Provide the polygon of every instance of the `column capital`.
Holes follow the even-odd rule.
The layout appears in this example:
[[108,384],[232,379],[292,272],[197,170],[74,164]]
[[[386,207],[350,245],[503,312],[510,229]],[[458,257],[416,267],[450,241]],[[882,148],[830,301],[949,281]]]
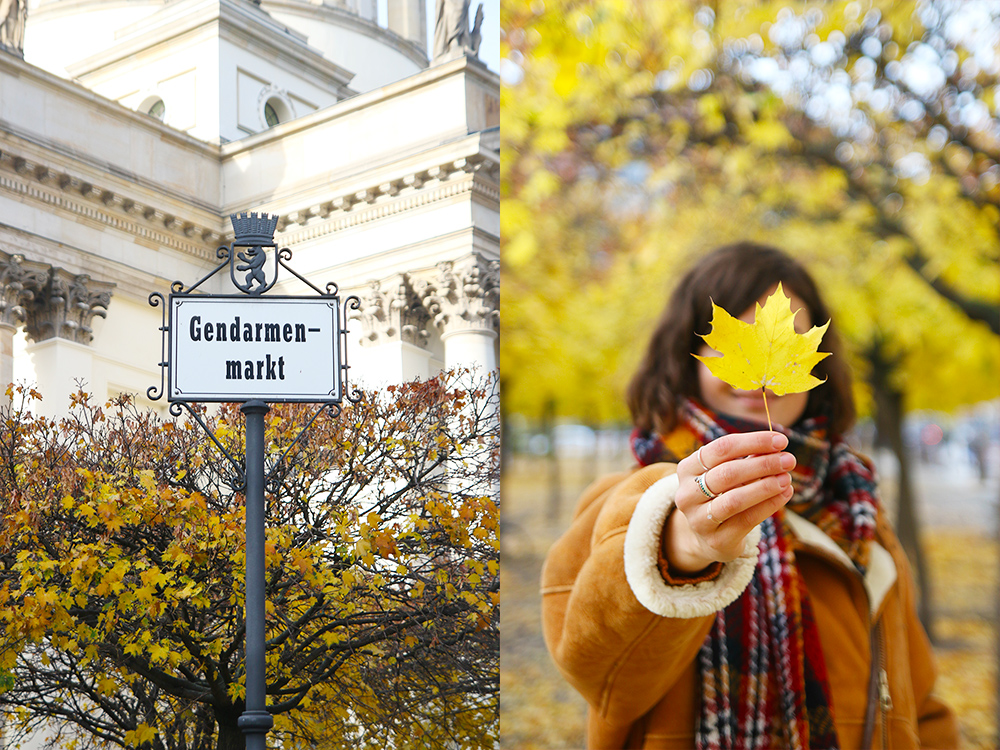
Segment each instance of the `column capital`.
[[442,335],[458,332],[484,332],[497,333],[499,326],[499,287],[500,261],[484,259],[478,252],[457,261],[447,261],[437,264],[435,274],[415,279],[413,286],[423,306]]
[[29,308],[36,297],[47,286],[50,268],[47,264],[26,260],[23,256],[16,254],[12,255],[0,250],[0,325],[15,327],[26,322]]
[[61,268],[54,268],[50,271],[47,285],[34,298],[26,322],[26,334],[37,343],[52,338],[62,338],[82,344],[89,344],[93,338],[92,321],[95,316],[105,317],[115,283],[96,281],[85,274],[75,275]]
[[384,281],[376,280],[369,282],[367,290],[359,295],[361,306],[351,317],[361,320],[364,331],[361,340],[362,346],[373,346],[390,342],[406,342],[425,349],[430,338],[427,329],[428,315],[414,293],[408,274],[401,274]]

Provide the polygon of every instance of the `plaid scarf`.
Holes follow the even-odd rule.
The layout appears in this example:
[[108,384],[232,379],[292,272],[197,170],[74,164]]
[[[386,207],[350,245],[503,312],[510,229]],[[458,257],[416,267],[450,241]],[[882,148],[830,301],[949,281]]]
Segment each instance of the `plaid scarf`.
[[[783,508],[761,523],[758,563],[752,580],[741,596],[718,614],[698,656],[702,685],[701,711],[697,731],[697,750],[744,750],[768,748],[825,749],[839,748],[825,664],[810,598],[796,563]],[[868,562],[869,542],[874,536],[878,500],[873,468],[838,439],[827,440],[826,417],[800,421],[795,430],[774,426],[789,438],[788,449],[798,460],[792,475],[794,495],[787,507],[823,529],[850,557],[862,575]],[[668,435],[632,433],[632,448],[641,465],[664,461],[675,462],[724,434],[762,429],[760,423],[714,414],[693,400],[682,405],[679,425]]]

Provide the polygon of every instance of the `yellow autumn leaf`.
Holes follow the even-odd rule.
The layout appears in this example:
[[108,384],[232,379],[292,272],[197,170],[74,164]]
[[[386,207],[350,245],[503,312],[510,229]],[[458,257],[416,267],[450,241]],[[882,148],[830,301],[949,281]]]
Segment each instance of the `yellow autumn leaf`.
[[[742,390],[770,389],[777,396],[806,391],[824,382],[810,374],[813,367],[830,354],[817,351],[829,323],[814,327],[802,334],[796,333],[790,299],[779,284],[775,292],[766,300],[763,307],[758,303],[755,307],[754,323],[747,323],[734,317],[713,302],[712,331],[702,337],[708,345],[720,353],[721,357],[692,355],[707,366],[711,373],[733,387]],[[766,390],[764,396],[766,408]]]
[[101,694],[106,696],[113,695],[119,686],[115,680],[107,676],[104,676],[98,680],[96,687]]
[[138,725],[136,729],[126,732],[125,739],[127,744],[131,746],[138,746],[148,742],[155,738],[157,734],[157,729],[143,723]]

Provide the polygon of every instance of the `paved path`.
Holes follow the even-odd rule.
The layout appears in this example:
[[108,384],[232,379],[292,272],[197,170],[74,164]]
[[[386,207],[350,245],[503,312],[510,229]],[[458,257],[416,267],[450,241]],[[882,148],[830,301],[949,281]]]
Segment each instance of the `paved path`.
[[[925,529],[961,529],[980,532],[984,535],[996,536],[1000,511],[1000,477],[995,469],[985,481],[980,480],[977,472],[961,453],[944,454],[936,463],[916,463],[914,467],[913,486],[917,497],[919,518]],[[895,461],[885,452],[874,455],[880,478],[885,484],[895,480]]]

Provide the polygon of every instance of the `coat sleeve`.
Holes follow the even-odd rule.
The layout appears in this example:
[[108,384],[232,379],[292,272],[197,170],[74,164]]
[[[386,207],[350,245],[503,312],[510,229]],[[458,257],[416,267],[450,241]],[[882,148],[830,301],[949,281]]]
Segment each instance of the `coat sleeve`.
[[543,629],[547,645],[560,671],[605,721],[617,724],[631,723],[647,712],[665,695],[695,658],[716,613],[740,595],[753,575],[759,531],[748,539],[745,555],[726,565],[714,579],[686,585],[669,585],[660,572],[660,544],[664,523],[671,509],[677,485],[672,464],[657,464],[626,475],[619,475],[596,483],[584,494],[571,527],[551,548],[542,570],[542,601]]
[[952,709],[933,693],[936,671],[931,655],[931,648],[925,632],[919,622],[915,622],[916,636],[910,639],[911,662],[914,666],[915,681],[914,688],[918,714],[918,731],[921,748],[944,750],[953,750],[961,746],[960,735],[956,717]]
[[915,585],[908,559],[898,539],[884,518],[879,518],[879,532],[883,545],[892,553],[899,575],[905,582],[902,604],[905,608],[907,645],[917,719],[920,748],[940,750],[954,750],[961,747],[960,731],[954,711],[934,693],[937,671],[931,644],[917,613],[915,598]]
[[915,607],[910,606],[909,646],[911,669],[914,682],[913,688],[917,712],[918,732],[921,748],[941,750],[953,750],[961,746],[960,733],[956,716],[951,708],[933,692],[935,687],[937,671],[930,642],[922,625],[917,617]]

